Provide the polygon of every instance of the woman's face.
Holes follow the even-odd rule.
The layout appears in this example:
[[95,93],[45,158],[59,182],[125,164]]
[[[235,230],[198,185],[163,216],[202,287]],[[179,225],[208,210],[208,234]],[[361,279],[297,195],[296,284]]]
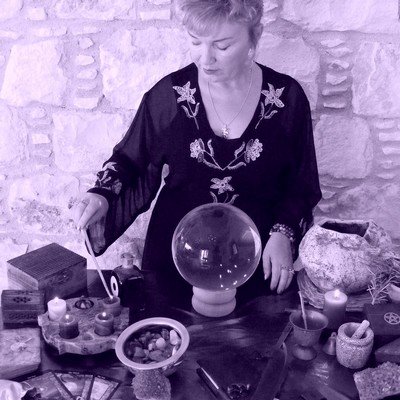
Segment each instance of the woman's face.
[[214,82],[225,82],[233,80],[249,70],[252,60],[249,56],[249,50],[254,47],[250,40],[248,28],[245,24],[229,22],[224,22],[214,29],[206,36],[197,34],[191,31],[187,31],[192,59],[198,68],[199,73],[199,77]]

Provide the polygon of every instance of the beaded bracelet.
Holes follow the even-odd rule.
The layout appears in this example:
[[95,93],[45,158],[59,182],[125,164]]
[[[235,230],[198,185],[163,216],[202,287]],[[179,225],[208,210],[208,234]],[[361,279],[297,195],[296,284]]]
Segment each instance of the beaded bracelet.
[[269,235],[270,235],[275,232],[278,232],[286,236],[290,241],[292,244],[295,240],[295,234],[292,228],[284,224],[279,223],[275,223],[277,224],[273,225],[269,233]]

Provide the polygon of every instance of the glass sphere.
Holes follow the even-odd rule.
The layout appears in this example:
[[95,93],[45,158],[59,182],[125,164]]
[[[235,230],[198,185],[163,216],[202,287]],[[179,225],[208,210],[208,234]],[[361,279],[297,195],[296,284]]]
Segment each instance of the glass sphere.
[[256,226],[249,216],[241,210],[231,205],[216,203],[211,203],[200,206],[192,210],[182,218],[175,230],[172,241],[172,253],[175,264],[182,277],[191,284],[199,288],[214,291],[220,291],[234,289],[241,285],[249,279],[255,271],[260,260],[262,247],[260,235]]

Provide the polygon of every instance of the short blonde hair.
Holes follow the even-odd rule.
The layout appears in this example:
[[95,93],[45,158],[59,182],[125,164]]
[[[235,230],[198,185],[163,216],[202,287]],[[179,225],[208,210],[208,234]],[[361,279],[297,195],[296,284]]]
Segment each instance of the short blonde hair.
[[243,23],[247,25],[249,29],[250,41],[256,46],[258,39],[255,28],[259,25],[263,14],[263,0],[173,0],[172,5],[173,12],[176,18],[188,29],[199,34],[204,34],[210,31],[211,28],[225,21]]

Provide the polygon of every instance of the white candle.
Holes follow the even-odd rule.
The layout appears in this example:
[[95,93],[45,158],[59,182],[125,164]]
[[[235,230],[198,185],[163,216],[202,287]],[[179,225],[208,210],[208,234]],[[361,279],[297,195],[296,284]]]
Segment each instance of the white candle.
[[324,303],[323,314],[329,319],[328,327],[332,329],[338,328],[342,323],[344,319],[346,308],[348,298],[346,294],[337,289],[330,291],[326,292],[324,296]]
[[67,309],[66,305],[66,301],[57,297],[56,297],[52,300],[51,300],[47,303],[49,319],[53,321],[57,321],[66,314]]

